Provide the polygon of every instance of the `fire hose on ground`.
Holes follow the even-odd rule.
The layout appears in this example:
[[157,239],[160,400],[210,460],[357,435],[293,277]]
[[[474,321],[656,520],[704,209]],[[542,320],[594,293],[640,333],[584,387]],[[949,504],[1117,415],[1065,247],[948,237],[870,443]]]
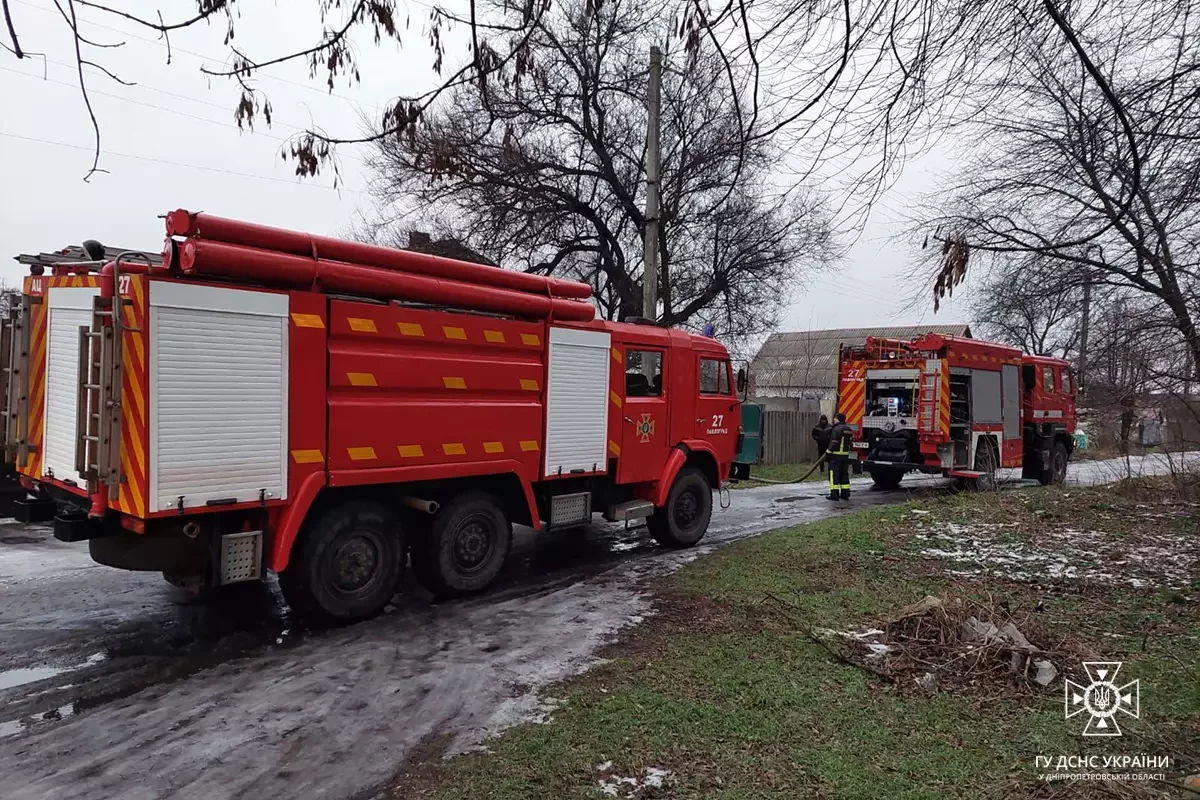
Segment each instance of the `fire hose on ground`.
[[785,484],[800,483],[806,481],[823,463],[827,461],[828,452],[821,455],[818,459],[804,475],[797,479],[793,480],[777,480],[753,477],[749,478],[747,482],[756,482],[768,484],[787,485]]

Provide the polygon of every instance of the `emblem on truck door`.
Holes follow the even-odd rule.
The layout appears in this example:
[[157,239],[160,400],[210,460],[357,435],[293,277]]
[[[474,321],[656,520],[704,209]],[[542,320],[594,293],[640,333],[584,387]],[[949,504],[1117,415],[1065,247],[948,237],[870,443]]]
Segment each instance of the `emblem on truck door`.
[[655,424],[650,414],[643,413],[640,422],[637,426],[637,432],[640,438],[640,442],[644,443],[648,443],[655,430]]

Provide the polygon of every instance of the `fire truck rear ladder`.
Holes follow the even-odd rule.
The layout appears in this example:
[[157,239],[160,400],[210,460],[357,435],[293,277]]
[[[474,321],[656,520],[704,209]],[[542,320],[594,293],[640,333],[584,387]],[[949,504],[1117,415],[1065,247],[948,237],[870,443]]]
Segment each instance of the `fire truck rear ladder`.
[[9,306],[8,314],[0,323],[0,365],[4,390],[5,413],[3,434],[4,440],[5,462],[25,466],[30,452],[28,441],[29,407],[30,323],[32,304],[42,299],[23,294],[20,307]]
[[127,252],[119,254],[113,263],[112,294],[109,298],[95,296],[91,326],[80,326],[77,417],[76,470],[87,482],[88,494],[96,494],[101,484],[107,487],[109,503],[117,501],[121,485],[126,479],[121,466],[122,419],[121,393],[123,384],[123,309],[120,291],[120,265],[123,258],[145,255]]

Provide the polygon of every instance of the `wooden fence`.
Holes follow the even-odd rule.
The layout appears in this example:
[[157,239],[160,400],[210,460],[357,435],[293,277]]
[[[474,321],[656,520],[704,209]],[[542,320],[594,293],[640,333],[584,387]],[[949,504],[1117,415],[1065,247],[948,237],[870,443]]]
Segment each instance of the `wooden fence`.
[[820,415],[814,412],[788,411],[763,411],[761,463],[765,465],[787,464],[814,461],[817,456],[816,442],[811,438],[811,430],[816,425]]

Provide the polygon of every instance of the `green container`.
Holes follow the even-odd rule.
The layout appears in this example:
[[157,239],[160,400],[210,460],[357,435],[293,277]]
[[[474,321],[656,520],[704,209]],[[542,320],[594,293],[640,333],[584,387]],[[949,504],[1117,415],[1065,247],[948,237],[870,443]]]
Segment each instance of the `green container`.
[[741,443],[734,463],[749,465],[758,463],[760,459],[762,436],[762,417],[763,407],[758,404],[744,402],[741,406],[741,420],[742,430]]

